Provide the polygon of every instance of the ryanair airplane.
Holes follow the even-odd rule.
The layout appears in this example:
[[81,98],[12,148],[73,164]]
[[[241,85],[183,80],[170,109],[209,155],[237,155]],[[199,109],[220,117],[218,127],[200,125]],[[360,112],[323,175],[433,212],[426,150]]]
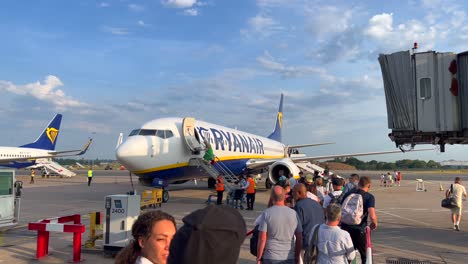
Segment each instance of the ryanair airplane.
[[29,167],[30,166],[35,165],[37,159],[51,158],[80,155],[84,154],[90,146],[92,139],[89,139],[88,141],[81,150],[55,151],[55,147],[59,133],[62,116],[61,114],[57,114],[46,127],[40,136],[32,143],[17,147],[0,147],[0,166],[6,167],[19,168]]
[[[200,169],[200,163],[192,163],[193,160],[201,160],[207,148],[206,144],[211,146],[216,158],[213,167],[219,170],[223,174],[222,166],[234,175],[239,175],[244,172],[250,173],[268,170],[267,184],[276,183],[282,170],[285,176],[291,174],[298,179],[300,170],[296,163],[329,158],[395,153],[401,152],[399,151],[373,152],[312,157],[290,154],[292,149],[329,144],[332,143],[324,143],[289,146],[282,143],[281,133],[283,125],[282,119],[283,95],[281,95],[280,103],[274,131],[267,137],[260,136],[202,121],[190,117],[182,118],[165,118],[157,119],[147,122],[140,128],[133,130],[129,135],[126,141],[122,143],[121,135],[117,145],[116,154],[117,160],[131,172],[138,176],[141,183],[148,186],[166,186],[170,183],[182,183],[195,178],[214,177],[206,170]],[[169,195],[165,190],[163,200],[167,201]]]

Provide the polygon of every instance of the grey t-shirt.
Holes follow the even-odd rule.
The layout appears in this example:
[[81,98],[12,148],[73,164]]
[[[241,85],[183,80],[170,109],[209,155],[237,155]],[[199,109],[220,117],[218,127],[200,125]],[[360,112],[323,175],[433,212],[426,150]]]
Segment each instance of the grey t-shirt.
[[259,231],[266,232],[267,234],[267,239],[263,255],[263,259],[278,260],[294,259],[294,250],[295,246],[294,233],[302,233],[302,227],[295,211],[286,206],[272,206],[264,211],[261,216],[259,227]]

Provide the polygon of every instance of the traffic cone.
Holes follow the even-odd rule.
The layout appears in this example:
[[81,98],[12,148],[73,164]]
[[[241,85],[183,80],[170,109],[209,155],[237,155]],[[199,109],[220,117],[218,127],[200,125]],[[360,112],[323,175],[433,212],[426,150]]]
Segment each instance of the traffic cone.
[[440,189],[440,191],[444,191],[444,190],[441,183],[439,183],[440,185],[439,191]]

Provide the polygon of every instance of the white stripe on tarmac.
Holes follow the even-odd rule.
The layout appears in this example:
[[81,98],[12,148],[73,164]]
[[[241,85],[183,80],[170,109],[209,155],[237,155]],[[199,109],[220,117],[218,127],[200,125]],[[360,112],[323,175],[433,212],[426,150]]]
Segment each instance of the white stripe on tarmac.
[[414,220],[409,218],[403,217],[399,215],[391,213],[376,209],[377,212],[381,213],[395,217],[412,222],[417,223],[423,224],[429,226],[433,226],[432,224],[426,223],[418,220]]

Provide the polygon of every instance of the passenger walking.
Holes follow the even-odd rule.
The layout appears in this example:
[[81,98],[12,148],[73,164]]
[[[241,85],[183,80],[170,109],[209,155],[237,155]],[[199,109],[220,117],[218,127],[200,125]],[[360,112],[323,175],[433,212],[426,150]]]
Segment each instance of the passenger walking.
[[294,177],[292,173],[291,172],[288,176],[288,177],[290,184],[291,189],[294,189],[295,186],[298,182]]
[[302,226],[302,235],[303,239],[302,244],[301,259],[303,259],[304,251],[308,246],[308,238],[311,231],[314,226],[324,223],[324,217],[323,210],[321,206],[318,202],[307,197],[307,193],[306,186],[300,183],[295,186],[293,192],[294,198],[296,202],[294,209],[296,212]]
[[457,206],[455,208],[451,208],[451,217],[453,225],[453,229],[459,231],[460,231],[460,224],[462,212],[462,196],[466,198],[467,196],[466,190],[464,186],[462,185],[461,184],[461,179],[460,177],[456,177],[454,182],[451,186],[446,192],[446,196],[447,198],[451,197],[455,199],[456,203]]
[[294,210],[285,206],[285,190],[280,186],[274,186],[271,193],[271,199],[273,202],[273,206],[267,209],[261,214],[259,222],[259,237],[257,249],[257,263],[268,264],[278,263],[291,264],[297,263],[299,261],[300,253],[302,246],[302,227],[297,214]]
[[218,206],[210,205],[204,208],[194,211],[182,219],[184,225],[176,233],[171,243],[167,263],[172,264],[205,264],[210,263],[221,264],[235,264],[238,260],[241,246],[245,240],[246,232],[246,224],[241,214],[236,210],[230,207],[224,205]]
[[354,173],[352,174],[351,174],[349,178],[349,182],[344,185],[343,193],[345,194],[349,192],[358,188],[359,179],[359,175]]
[[324,178],[320,177],[316,179],[315,182],[317,190],[317,195],[323,203],[324,198],[326,194],[325,189],[323,185],[323,179]]
[[331,180],[333,191],[324,197],[323,206],[324,213],[326,216],[327,212],[327,207],[331,204],[341,204],[344,194],[342,190],[343,184],[343,179],[336,177],[335,177]]
[[88,177],[88,186],[90,186],[93,176],[93,172],[92,168],[90,168],[87,173]]
[[307,197],[318,202],[318,203],[322,204],[322,202],[318,196],[317,195],[317,189],[315,184],[313,181],[313,177],[310,173],[309,175],[307,175],[306,179]]
[[34,181],[35,175],[35,170],[33,169],[31,169],[30,182],[30,184],[34,184],[36,182]]
[[327,222],[316,227],[310,233],[308,240],[312,241],[313,237],[313,233],[317,227],[318,229],[318,233],[317,246],[318,250],[317,261],[318,264],[347,264],[354,260],[356,256],[355,250],[349,233],[340,229],[339,225],[341,217],[341,209],[339,205],[335,204],[330,204],[327,208]]
[[134,223],[132,227],[132,234],[133,238],[127,246],[119,252],[115,260],[115,264],[166,264],[169,253],[169,248],[172,240],[176,232],[176,226],[175,219],[170,215],[161,211],[150,211],[140,215]]
[[225,190],[224,181],[222,177],[222,175],[218,175],[215,186],[217,193],[217,205],[221,205],[222,203],[223,198],[223,194]]
[[255,201],[256,188],[256,184],[251,174],[248,174],[247,180],[248,182],[248,187],[246,188],[247,198],[247,210],[253,210],[253,206]]
[[[370,218],[370,225],[371,230],[375,230],[377,227],[377,216],[375,210],[375,199],[373,195],[368,192],[371,187],[371,182],[370,178],[366,176],[361,176],[359,182],[358,189],[347,194],[343,197],[342,208],[342,215],[341,228],[349,233],[353,242],[354,246],[359,252],[361,256],[362,263],[366,263],[366,235],[365,230],[368,218]],[[362,212],[362,216],[357,223],[351,224],[348,219],[350,218],[349,212]],[[362,203],[356,202],[361,199]]]

